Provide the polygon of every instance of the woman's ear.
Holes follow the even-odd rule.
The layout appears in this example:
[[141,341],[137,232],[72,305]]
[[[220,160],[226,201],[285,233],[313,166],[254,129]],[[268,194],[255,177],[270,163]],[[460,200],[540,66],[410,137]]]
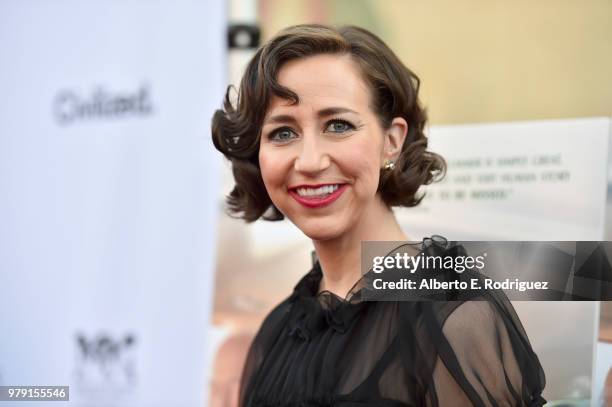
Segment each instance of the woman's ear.
[[385,132],[383,155],[383,162],[386,160],[396,161],[400,155],[408,130],[408,125],[405,119],[401,117],[397,117],[392,120],[390,127]]

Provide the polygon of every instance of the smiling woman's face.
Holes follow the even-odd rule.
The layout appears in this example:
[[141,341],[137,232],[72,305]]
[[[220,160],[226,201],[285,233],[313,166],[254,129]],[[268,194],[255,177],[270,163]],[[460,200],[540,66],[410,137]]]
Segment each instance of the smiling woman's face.
[[277,80],[281,85],[290,89],[298,95],[300,103],[292,105],[290,101],[277,97],[273,98],[266,114],[260,140],[259,160],[262,176],[268,193],[275,206],[309,237],[316,240],[325,240],[339,237],[351,230],[383,203],[377,193],[380,171],[385,158],[385,142],[384,131],[377,116],[370,108],[371,95],[368,87],[362,78],[357,65],[347,55],[328,55],[324,54],[290,61],[280,69]]

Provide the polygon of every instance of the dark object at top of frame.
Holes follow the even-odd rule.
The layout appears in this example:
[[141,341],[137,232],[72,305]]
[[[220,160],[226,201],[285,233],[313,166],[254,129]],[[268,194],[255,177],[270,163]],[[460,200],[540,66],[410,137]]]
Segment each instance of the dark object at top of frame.
[[260,36],[260,30],[257,25],[249,24],[231,24],[228,29],[228,45],[229,49],[255,49],[259,46]]

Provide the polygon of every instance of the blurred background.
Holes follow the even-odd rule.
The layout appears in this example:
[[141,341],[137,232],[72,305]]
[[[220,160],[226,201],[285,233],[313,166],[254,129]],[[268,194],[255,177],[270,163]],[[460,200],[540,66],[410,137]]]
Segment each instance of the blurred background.
[[[282,28],[299,23],[349,24],[361,26],[379,35],[421,79],[421,100],[428,109],[430,148],[446,157],[450,167],[446,181],[426,188],[427,195],[420,207],[396,212],[404,229],[415,241],[437,233],[456,240],[611,240],[612,172],[610,157],[612,98],[612,3],[608,0],[487,0],[370,0],[258,0],[55,2],[6,0],[0,4],[0,88],[5,96],[0,104],[0,366],[0,385],[70,385],[70,406],[234,406],[241,366],[252,337],[270,308],[288,296],[300,277],[310,269],[312,244],[287,221],[245,223],[226,216],[224,198],[234,185],[230,167],[210,143],[210,117],[220,106],[227,85],[236,84],[255,49]],[[612,306],[610,302],[515,302],[515,306],[548,376],[545,397],[554,405],[603,405],[612,394]]]

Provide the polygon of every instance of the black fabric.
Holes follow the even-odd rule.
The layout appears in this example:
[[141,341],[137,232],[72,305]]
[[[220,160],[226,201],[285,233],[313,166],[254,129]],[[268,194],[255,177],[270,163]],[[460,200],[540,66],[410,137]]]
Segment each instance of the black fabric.
[[546,401],[541,397],[546,377],[511,304],[501,292],[485,292],[479,300],[435,301],[362,301],[361,294],[364,278],[357,282],[344,299],[328,291],[318,293],[322,272],[318,261],[295,287],[293,293],[266,317],[250,348],[241,379],[240,406],[394,406],[542,406]]

